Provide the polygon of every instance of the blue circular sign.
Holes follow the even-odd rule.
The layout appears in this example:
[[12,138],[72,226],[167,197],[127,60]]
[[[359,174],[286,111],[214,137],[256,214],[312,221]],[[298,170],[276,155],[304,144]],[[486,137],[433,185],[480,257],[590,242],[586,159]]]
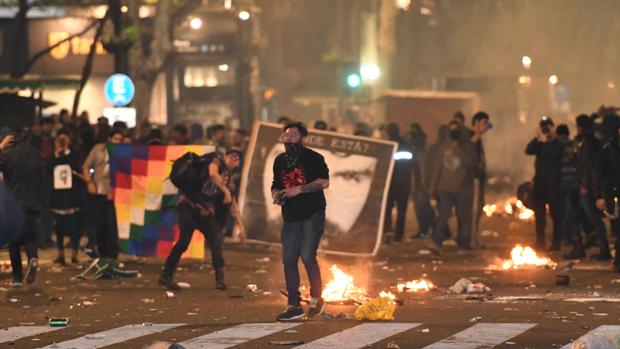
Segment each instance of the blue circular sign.
[[133,82],[130,77],[124,74],[112,74],[106,81],[104,87],[104,93],[107,100],[113,105],[118,107],[125,106],[131,102],[135,94],[135,86]]

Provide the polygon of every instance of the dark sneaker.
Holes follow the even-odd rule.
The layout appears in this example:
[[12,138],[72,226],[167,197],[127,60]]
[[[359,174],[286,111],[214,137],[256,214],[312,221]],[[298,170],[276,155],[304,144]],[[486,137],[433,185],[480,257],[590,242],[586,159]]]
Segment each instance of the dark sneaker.
[[215,288],[222,291],[227,289],[227,287],[225,283],[221,280],[217,281],[216,280],[216,284]]
[[284,312],[283,312],[277,316],[277,321],[289,321],[303,317],[305,315],[303,309],[299,306],[287,305],[287,306]]
[[29,262],[28,268],[27,270],[24,278],[26,283],[31,284],[35,282],[37,271],[38,273],[38,259],[36,258],[31,258]]
[[612,257],[610,253],[608,252],[601,252],[599,253],[591,256],[592,261],[603,262],[611,261]]
[[177,291],[181,290],[181,288],[178,284],[172,277],[163,275],[158,279],[158,283],[163,286],[170,290]]
[[310,302],[310,306],[308,310],[307,317],[312,317],[317,316],[322,314],[326,306],[326,304],[323,298],[318,297],[320,298],[312,298]]
[[58,264],[62,266],[66,266],[66,262],[64,256],[60,256],[58,257],[54,260],[55,265],[56,264]]
[[22,283],[21,279],[14,279],[11,284],[11,287],[15,288],[19,288],[23,286],[23,281]]

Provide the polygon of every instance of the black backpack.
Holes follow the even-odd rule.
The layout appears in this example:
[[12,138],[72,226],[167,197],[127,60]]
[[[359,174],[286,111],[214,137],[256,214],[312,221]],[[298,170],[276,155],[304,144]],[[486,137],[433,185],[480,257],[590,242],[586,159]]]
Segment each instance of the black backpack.
[[174,161],[169,177],[172,183],[183,193],[190,193],[199,190],[201,169],[202,162],[199,156],[192,152],[188,152]]

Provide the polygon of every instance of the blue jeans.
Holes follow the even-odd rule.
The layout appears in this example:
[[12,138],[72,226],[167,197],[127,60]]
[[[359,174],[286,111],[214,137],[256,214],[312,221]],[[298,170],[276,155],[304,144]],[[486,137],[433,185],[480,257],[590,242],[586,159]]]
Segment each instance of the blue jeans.
[[601,216],[601,212],[596,208],[595,204],[594,199],[591,193],[585,194],[580,194],[580,203],[584,211],[587,218],[593,225],[598,235],[599,239],[599,247],[602,249],[609,250],[609,247],[607,237],[607,230]]
[[288,295],[288,305],[299,305],[301,297],[299,290],[300,284],[300,279],[298,267],[298,261],[301,256],[301,258],[306,270],[310,284],[310,289],[311,297],[316,298],[321,297],[322,291],[322,281],[319,267],[316,256],[317,251],[321,237],[324,231],[325,219],[325,210],[315,212],[309,219],[291,222],[285,222],[281,230],[281,238],[283,250],[283,259],[285,278]]
[[442,247],[442,243],[448,236],[448,221],[452,212],[452,207],[456,207],[457,223],[457,243],[460,248],[468,249],[471,248],[471,238],[473,215],[473,197],[470,195],[458,195],[446,193],[438,193],[438,215],[434,232],[433,237],[434,242],[438,247]]
[[429,192],[422,188],[414,188],[412,193],[412,197],[414,204],[415,212],[419,227],[419,232],[423,234],[428,234],[430,229],[432,229],[436,219],[434,210],[431,206]]

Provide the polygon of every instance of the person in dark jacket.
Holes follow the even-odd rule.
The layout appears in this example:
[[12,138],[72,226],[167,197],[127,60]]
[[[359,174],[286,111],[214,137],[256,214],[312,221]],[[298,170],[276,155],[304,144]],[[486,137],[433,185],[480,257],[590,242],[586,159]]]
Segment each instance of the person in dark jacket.
[[430,196],[423,182],[422,174],[425,166],[424,161],[427,150],[427,136],[419,123],[414,123],[410,125],[409,139],[413,148],[413,185],[411,194],[414,205],[416,217],[418,222],[419,231],[414,238],[428,238],[435,222],[435,213],[430,203]]
[[579,204],[578,189],[576,177],[577,170],[576,165],[576,146],[574,141],[570,139],[570,133],[567,125],[562,124],[557,127],[556,133],[560,142],[563,147],[563,153],[561,165],[560,180],[560,185],[561,205],[563,221],[562,220],[563,235],[562,239],[564,244],[573,245],[573,250],[575,253],[572,259],[579,259],[585,256],[581,242],[581,232],[579,218]]
[[449,124],[449,139],[440,146],[431,173],[430,189],[431,195],[437,197],[438,203],[438,213],[433,238],[437,247],[442,247],[442,243],[448,236],[447,224],[454,206],[456,210],[457,220],[457,243],[459,247],[466,250],[471,248],[471,239],[473,212],[473,202],[474,180],[477,171],[478,161],[474,145],[468,138],[461,136],[463,131],[459,122],[452,119]]
[[618,215],[620,195],[620,118],[614,114],[608,114],[603,117],[603,122],[602,127],[605,139],[595,162],[594,174],[593,193],[596,200],[596,205],[598,209],[604,212],[606,217],[610,219],[613,232],[615,236],[615,257],[613,261],[613,270],[620,273],[620,218]]
[[58,255],[54,262],[65,266],[64,241],[64,237],[69,236],[72,250],[71,263],[78,263],[78,251],[80,236],[80,229],[78,215],[81,208],[81,180],[72,174],[75,172],[79,173],[80,169],[79,162],[79,154],[71,149],[71,142],[70,133],[61,128],[55,141],[55,150],[47,164],[47,169],[49,174],[52,179],[53,188],[51,202],[51,210],[54,215],[55,228],[57,239]]
[[[0,171],[3,175],[6,186],[17,200],[25,216],[24,223],[20,237],[9,244],[9,252],[12,268],[13,287],[21,287],[24,281],[30,284],[35,281],[38,268],[38,246],[39,220],[41,208],[39,200],[41,192],[41,185],[44,174],[44,166],[39,150],[35,148],[26,140],[13,134],[5,137],[0,144]],[[25,276],[22,268],[21,247],[25,247],[29,263]]]
[[560,177],[563,148],[555,133],[555,127],[553,121],[547,117],[543,117],[537,130],[536,138],[529,142],[526,148],[526,154],[536,156],[535,165],[535,175],[533,180],[534,208],[536,223],[536,231],[537,247],[543,251],[546,247],[545,237],[546,217],[546,205],[548,204],[550,209],[553,222],[553,236],[552,245],[550,249],[555,251],[560,250],[561,246],[562,231],[561,227],[562,221],[560,205]]
[[404,233],[407,209],[411,188],[413,173],[413,150],[411,144],[406,141],[401,137],[399,128],[396,123],[389,123],[386,129],[388,139],[398,143],[397,153],[394,156],[395,161],[388,196],[384,226],[385,231],[392,231],[392,211],[395,205],[397,209],[397,217],[393,240],[397,242],[401,241]]
[[593,191],[595,162],[601,147],[600,143],[594,133],[593,122],[592,118],[587,115],[583,114],[578,116],[576,120],[580,141],[577,146],[577,178],[579,189],[579,199],[581,208],[585,217],[594,227],[596,234],[595,240],[598,241],[599,253],[591,257],[597,261],[607,261],[611,260],[611,255],[607,235],[607,230],[600,213],[596,208]]

